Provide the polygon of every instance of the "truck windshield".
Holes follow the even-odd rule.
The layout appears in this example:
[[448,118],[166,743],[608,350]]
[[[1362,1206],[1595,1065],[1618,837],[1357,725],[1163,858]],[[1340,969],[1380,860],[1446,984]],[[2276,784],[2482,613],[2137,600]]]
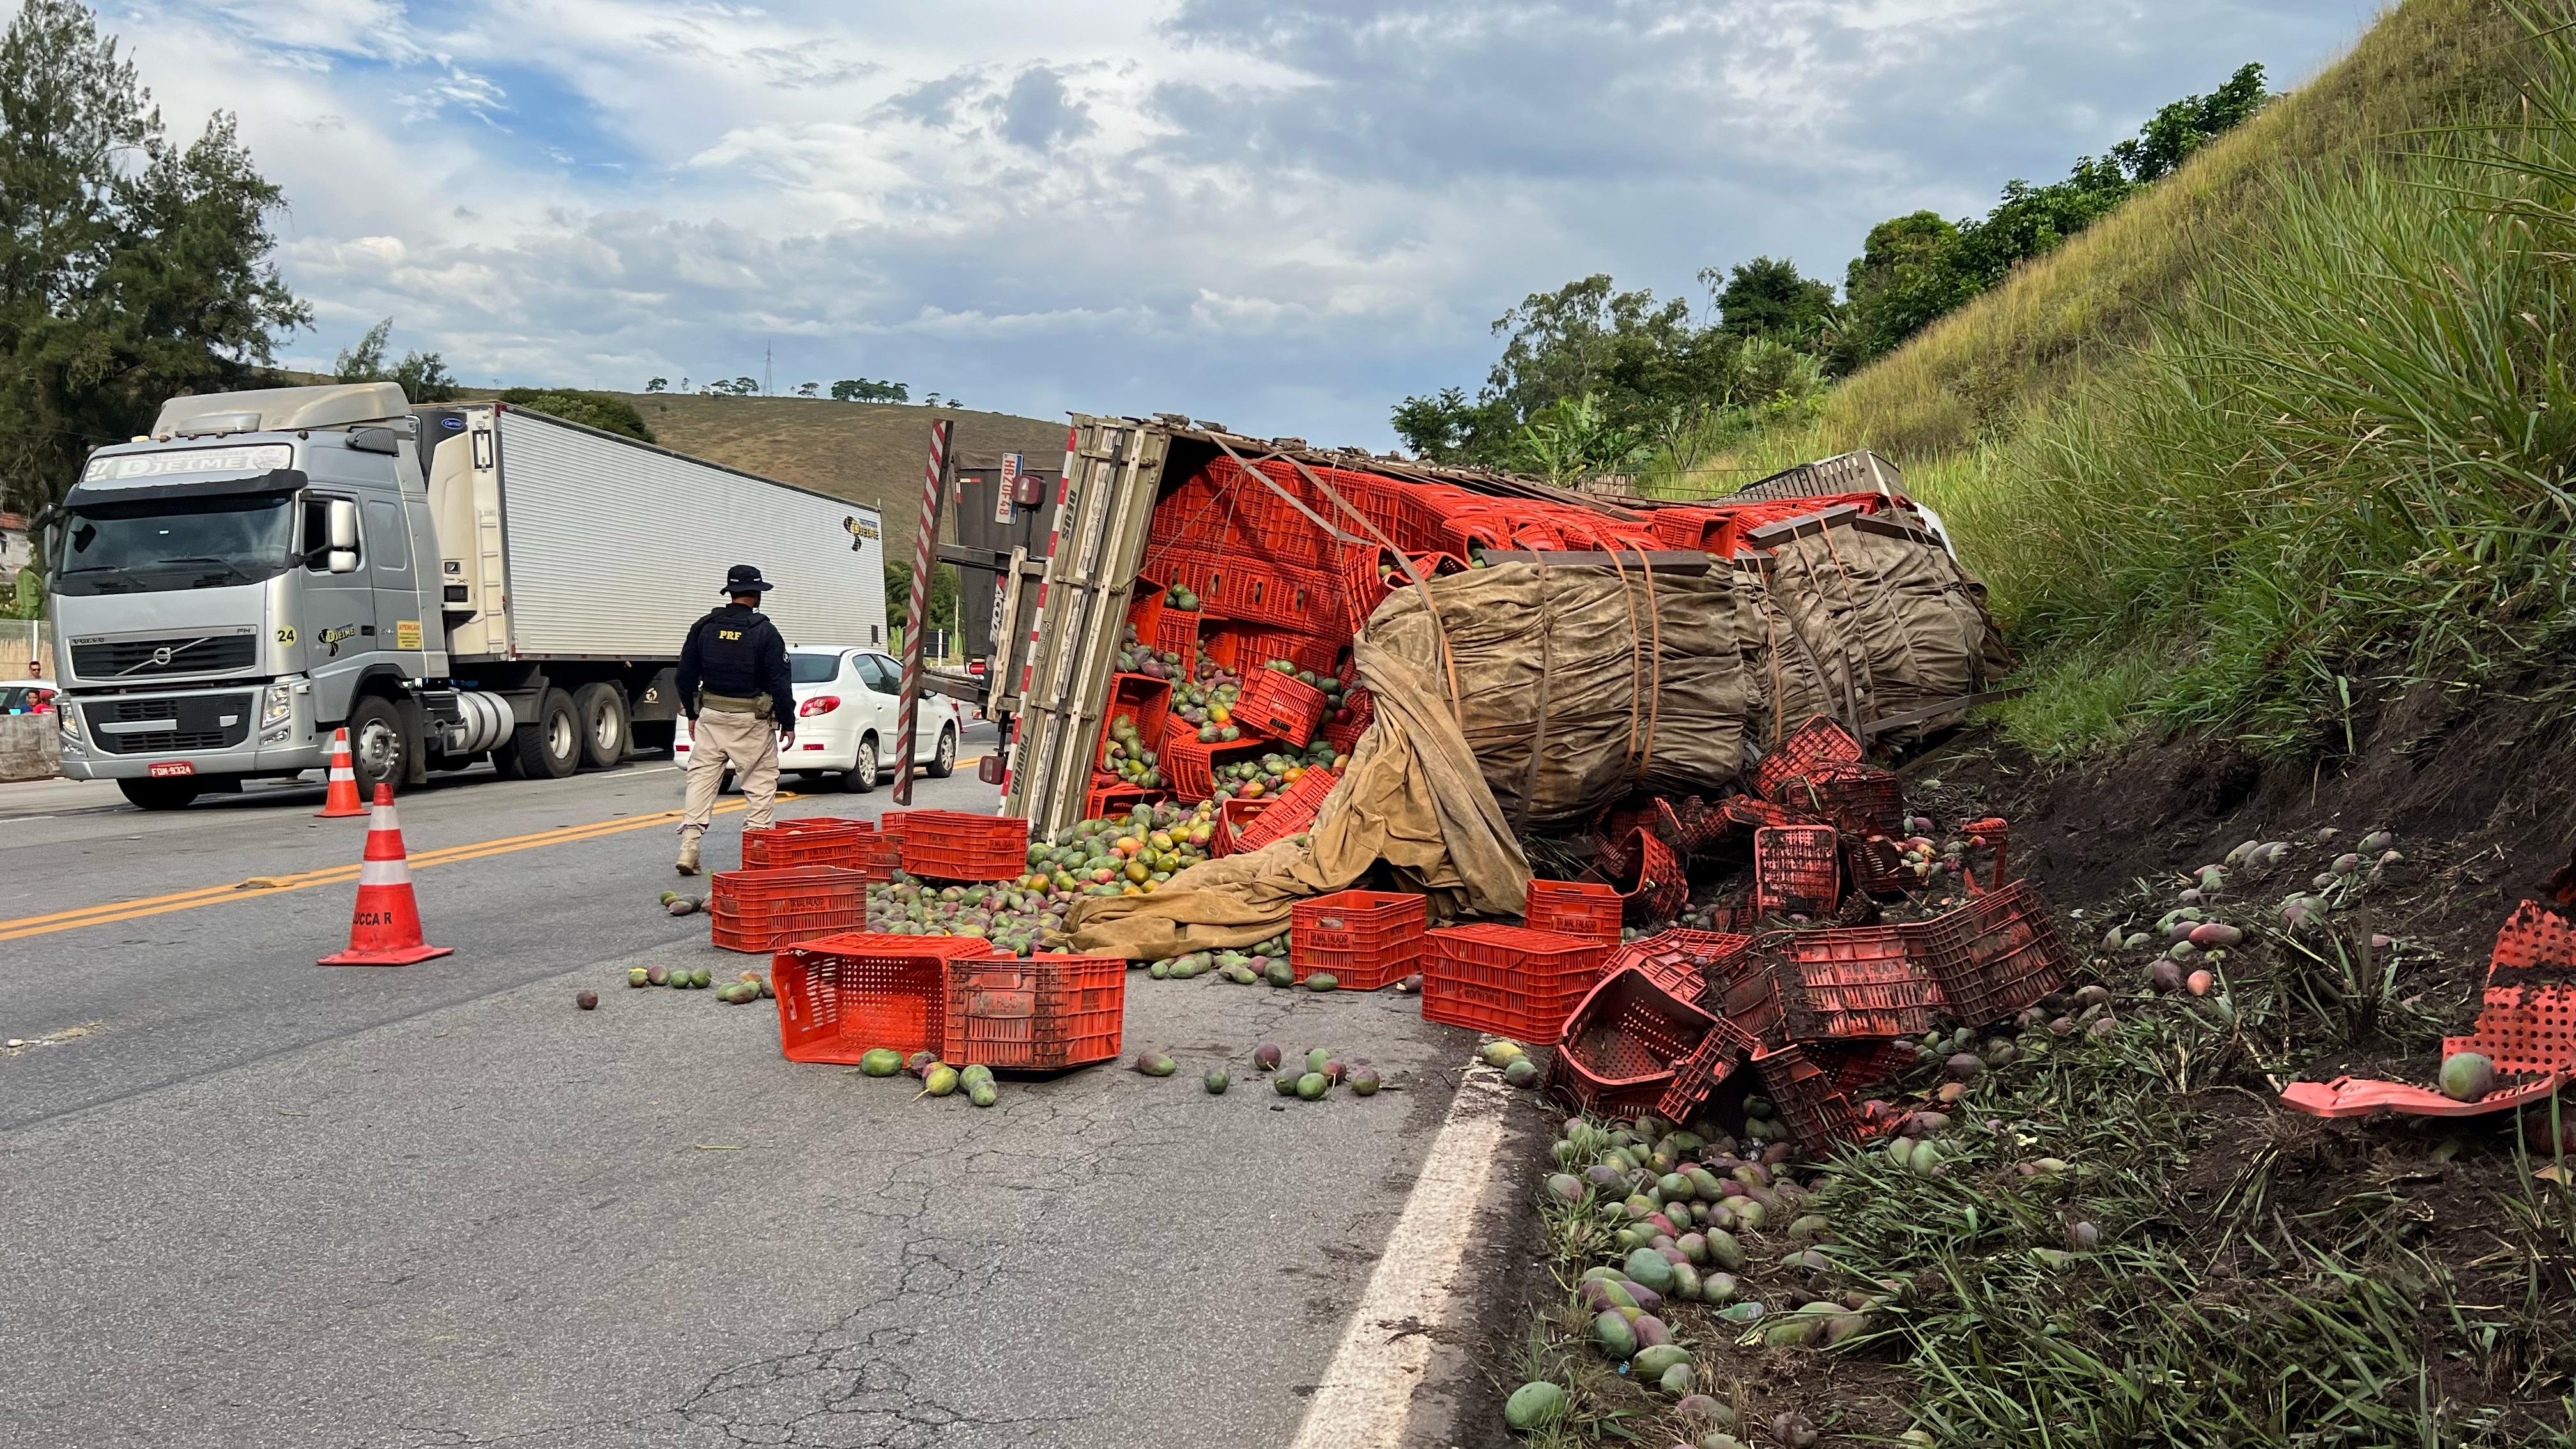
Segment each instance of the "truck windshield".
[[279,493],[83,505],[72,513],[64,530],[53,589],[67,596],[199,589],[261,582],[289,568],[294,516],[289,494]]

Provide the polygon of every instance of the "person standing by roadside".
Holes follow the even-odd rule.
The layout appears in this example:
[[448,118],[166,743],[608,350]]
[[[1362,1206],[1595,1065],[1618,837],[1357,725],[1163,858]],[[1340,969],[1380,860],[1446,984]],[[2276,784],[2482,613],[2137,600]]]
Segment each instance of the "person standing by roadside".
[[702,837],[709,826],[725,769],[734,769],[747,804],[746,829],[770,827],[782,751],[792,747],[795,704],[785,644],[775,625],[757,610],[762,594],[773,588],[753,565],[734,565],[723,589],[731,599],[694,626],[682,649],[676,680],[680,704],[690,723],[692,744],[676,871],[685,877],[699,874]]

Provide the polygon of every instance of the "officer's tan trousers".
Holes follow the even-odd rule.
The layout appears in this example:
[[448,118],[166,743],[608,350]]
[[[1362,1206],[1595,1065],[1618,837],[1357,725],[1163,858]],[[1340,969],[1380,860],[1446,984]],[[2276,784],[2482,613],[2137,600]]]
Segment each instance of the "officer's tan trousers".
[[735,771],[748,808],[744,823],[746,828],[768,828],[773,822],[773,807],[780,769],[775,722],[749,713],[702,709],[693,729],[684,814],[679,829],[684,839],[702,835],[710,824],[722,777],[728,765]]

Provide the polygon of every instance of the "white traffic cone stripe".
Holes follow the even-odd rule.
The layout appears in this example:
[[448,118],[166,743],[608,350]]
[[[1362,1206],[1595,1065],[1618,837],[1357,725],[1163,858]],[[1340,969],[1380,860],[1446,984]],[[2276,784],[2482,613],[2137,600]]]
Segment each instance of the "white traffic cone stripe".
[[347,780],[354,782],[354,772],[346,757],[341,755],[331,766],[328,779],[332,781]]
[[406,860],[402,859],[372,860],[362,862],[357,883],[360,887],[406,885],[411,883]]
[[395,806],[389,803],[373,805],[370,809],[370,834],[399,831],[399,824]]

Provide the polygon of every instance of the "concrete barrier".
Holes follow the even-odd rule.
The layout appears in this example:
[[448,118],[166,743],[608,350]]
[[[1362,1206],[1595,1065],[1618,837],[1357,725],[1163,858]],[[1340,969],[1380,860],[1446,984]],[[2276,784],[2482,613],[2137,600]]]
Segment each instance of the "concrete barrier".
[[0,783],[52,778],[59,774],[59,725],[52,714],[0,715]]

